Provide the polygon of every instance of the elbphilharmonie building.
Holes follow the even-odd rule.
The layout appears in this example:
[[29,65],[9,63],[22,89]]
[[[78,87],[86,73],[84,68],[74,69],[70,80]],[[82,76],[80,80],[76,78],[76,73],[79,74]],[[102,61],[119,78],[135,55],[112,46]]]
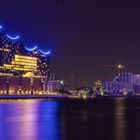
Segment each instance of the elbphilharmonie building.
[[47,82],[49,78],[50,68],[50,55],[51,51],[50,50],[44,51],[37,46],[27,47],[29,46],[24,45],[22,41],[19,36],[11,36],[4,31],[1,25],[0,28],[0,94],[42,94],[46,93]]

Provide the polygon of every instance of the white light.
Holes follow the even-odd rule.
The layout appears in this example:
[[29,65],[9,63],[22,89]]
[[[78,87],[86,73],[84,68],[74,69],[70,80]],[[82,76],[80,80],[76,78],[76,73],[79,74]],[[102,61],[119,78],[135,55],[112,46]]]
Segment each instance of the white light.
[[60,82],[63,86],[64,82],[64,81],[60,81]]
[[124,68],[124,66],[120,64],[118,66],[119,69]]

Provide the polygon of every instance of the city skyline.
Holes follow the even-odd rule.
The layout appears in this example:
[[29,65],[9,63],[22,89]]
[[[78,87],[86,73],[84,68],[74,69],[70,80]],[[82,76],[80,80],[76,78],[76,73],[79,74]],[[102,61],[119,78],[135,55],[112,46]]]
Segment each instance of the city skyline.
[[[83,81],[88,84],[98,79],[110,79],[116,75],[117,71],[116,69],[101,67],[100,64],[105,64],[110,65],[121,64],[125,66],[125,70],[135,73],[139,73],[140,71],[139,61],[140,57],[139,53],[140,51],[139,30],[140,32],[139,19],[139,4],[131,1],[113,1],[115,2],[107,1],[109,2],[101,1],[97,2],[92,0],[86,1],[82,0],[62,1],[53,0],[49,1],[38,1],[29,0],[28,2],[24,1],[13,0],[13,1],[2,0],[0,7],[1,10],[0,15],[0,23],[5,26],[6,30],[14,35],[17,33],[26,38],[22,38],[28,46],[38,45],[44,50],[48,48],[52,49],[51,66],[52,73],[55,73],[57,79],[61,79],[69,83],[71,75],[75,75],[74,76],[76,80]],[[32,43],[28,43],[31,39]]]
[[107,0],[25,0],[0,0],[0,121],[0,140],[140,140],[140,61],[140,20],[139,16],[140,10],[139,6],[140,2],[129,0],[117,0],[115,1]]

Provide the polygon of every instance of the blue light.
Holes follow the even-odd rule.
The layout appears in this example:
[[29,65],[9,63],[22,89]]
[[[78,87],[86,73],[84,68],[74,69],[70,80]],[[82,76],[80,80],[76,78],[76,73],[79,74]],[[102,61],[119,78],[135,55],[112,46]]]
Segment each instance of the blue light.
[[26,47],[24,48],[28,51],[34,51],[39,47],[36,46],[32,48],[28,48]]
[[20,38],[19,36],[13,37],[12,37],[8,35],[6,35],[9,39],[14,40],[16,40]]
[[39,50],[42,54],[47,55],[51,54],[51,51],[43,52],[45,51]]
[[0,24],[0,29],[2,29],[2,26]]

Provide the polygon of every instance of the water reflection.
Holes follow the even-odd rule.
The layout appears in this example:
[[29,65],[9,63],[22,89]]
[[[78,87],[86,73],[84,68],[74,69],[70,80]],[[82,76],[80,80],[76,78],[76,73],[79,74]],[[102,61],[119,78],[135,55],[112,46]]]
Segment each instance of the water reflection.
[[41,140],[45,139],[50,140],[59,140],[59,125],[58,117],[59,107],[58,102],[54,101],[44,101],[30,100],[24,101],[8,102],[5,101],[0,103],[0,139],[3,140]]
[[140,140],[140,134],[139,132],[140,128],[140,98],[136,99],[132,98],[100,98],[102,99],[88,100],[84,100],[86,101],[80,100],[30,100],[0,101],[0,140],[104,140]]
[[126,140],[126,111],[125,107],[126,107],[125,103],[125,99],[123,98],[117,98],[115,101],[115,118],[114,116],[115,122],[115,136],[114,134],[115,138],[113,139],[118,140]]
[[41,109],[39,111],[39,115],[40,113],[39,117],[40,123],[39,121],[39,126],[38,130],[40,135],[39,140],[41,139],[42,140],[43,138],[47,138],[47,140],[59,140],[60,138],[60,124],[59,120],[60,122],[59,116],[60,118],[59,112],[60,114],[60,103],[57,101],[55,101],[51,100],[46,102],[44,101],[45,102],[40,102]]

